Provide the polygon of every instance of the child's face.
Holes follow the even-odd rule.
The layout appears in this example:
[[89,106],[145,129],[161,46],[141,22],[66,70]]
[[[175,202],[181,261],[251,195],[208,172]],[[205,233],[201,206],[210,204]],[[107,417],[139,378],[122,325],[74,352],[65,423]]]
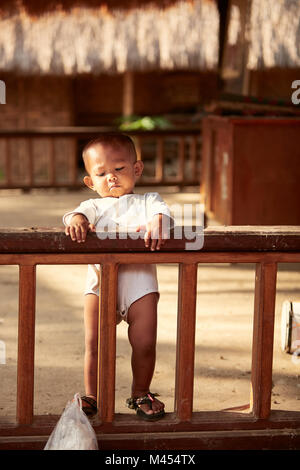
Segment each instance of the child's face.
[[135,161],[134,157],[126,147],[96,144],[88,150],[85,158],[89,176],[85,176],[84,183],[91,189],[95,191],[102,197],[120,197],[124,195],[133,193],[135,182],[142,173],[143,168],[143,164],[141,160]]

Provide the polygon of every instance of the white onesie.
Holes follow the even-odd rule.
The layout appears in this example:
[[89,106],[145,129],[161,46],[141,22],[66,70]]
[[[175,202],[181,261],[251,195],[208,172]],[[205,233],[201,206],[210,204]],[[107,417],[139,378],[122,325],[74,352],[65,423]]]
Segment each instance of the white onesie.
[[[110,232],[119,231],[126,232],[135,231],[138,226],[145,230],[146,224],[150,222],[156,214],[163,214],[169,217],[172,224],[173,222],[169,208],[158,193],[147,193],[143,195],[137,194],[129,194],[116,198],[111,197],[90,199],[81,203],[74,211],[66,213],[63,217],[63,221],[65,225],[69,224],[72,216],[78,213],[85,215],[89,222],[96,226],[96,231],[101,232],[106,231]],[[156,272],[156,266],[152,264],[138,264],[124,265],[119,265],[118,276],[117,323],[119,323],[123,318],[126,322],[128,310],[131,304],[148,293],[155,292],[159,293]],[[86,282],[85,295],[90,294],[94,294],[99,296],[99,273],[100,265],[88,265],[88,270]]]

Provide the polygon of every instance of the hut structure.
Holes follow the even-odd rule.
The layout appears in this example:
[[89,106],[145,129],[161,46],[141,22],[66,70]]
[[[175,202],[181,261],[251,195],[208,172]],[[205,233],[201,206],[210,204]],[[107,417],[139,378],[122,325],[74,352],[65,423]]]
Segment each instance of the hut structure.
[[227,7],[226,35],[222,49],[222,56],[221,75],[225,83],[225,90],[230,92],[272,99],[291,101],[291,86],[293,81],[300,78],[300,0],[230,0]]
[[[0,78],[6,85],[6,105],[1,107],[0,120],[0,129],[36,129],[42,127],[114,126],[119,116],[140,115],[167,115],[180,121],[180,125],[187,124],[189,117],[186,112],[195,112],[199,106],[216,94],[218,82],[219,26],[219,15],[217,3],[213,0],[114,1],[110,0],[61,0],[57,2],[43,2],[36,0],[4,1],[0,5]],[[66,154],[75,154],[74,142],[64,139],[56,139],[54,143],[56,157],[65,175]],[[11,141],[10,153],[14,155],[14,162],[21,161],[28,167],[27,145],[21,146]],[[34,140],[32,147],[34,155],[43,155],[50,160],[51,146]],[[18,163],[15,168],[13,179],[25,178],[22,166]],[[0,143],[0,155],[5,153],[5,142]]]
[[209,108],[224,116],[221,118],[211,117],[203,121],[202,184],[202,196],[205,201],[206,210],[211,211],[220,223],[228,225],[299,225],[300,221],[299,203],[295,197],[300,176],[298,135],[300,131],[300,110],[298,98],[300,94],[300,4],[299,0],[230,0],[228,5],[226,31],[221,63],[221,75],[224,81],[224,90],[228,93],[225,100],[223,96]]
[[[201,123],[195,119],[196,113],[220,94],[222,82],[225,92],[286,100],[290,101],[292,81],[299,79],[299,23],[300,3],[296,0],[163,0],[64,0],[45,2],[38,0],[2,0],[0,7],[0,79],[6,86],[6,104],[0,107],[0,129],[36,129],[42,127],[98,126],[115,125],[117,117],[133,115],[164,115],[176,126],[200,129]],[[65,139],[55,139],[54,151],[64,171],[65,155],[74,153],[73,143]],[[33,153],[49,159],[54,149],[35,139],[32,148]],[[26,145],[21,146],[11,141],[10,154],[19,155],[26,166]],[[0,179],[6,148],[4,143],[0,138]],[[14,178],[24,180],[24,170],[19,164],[14,170]]]
[[117,116],[133,114],[164,114],[194,111],[215,97],[220,89],[219,77],[223,78],[225,91],[274,98],[290,99],[290,83],[299,77],[300,64],[299,33],[300,4],[298,0],[171,0],[64,0],[45,2],[38,0],[2,0],[0,7],[0,78],[6,85],[6,106],[1,108],[0,128],[30,128],[38,126],[79,125],[97,125],[112,124]]
[[[7,105],[1,114],[0,127],[29,127],[39,125],[98,125],[111,123],[117,114],[157,114],[197,106],[202,96],[209,96],[215,92],[219,44],[219,18],[217,6],[213,0],[147,1],[73,1],[65,0],[45,3],[33,0],[3,3],[0,18],[0,73],[7,86]],[[20,115],[15,117],[17,107]]]

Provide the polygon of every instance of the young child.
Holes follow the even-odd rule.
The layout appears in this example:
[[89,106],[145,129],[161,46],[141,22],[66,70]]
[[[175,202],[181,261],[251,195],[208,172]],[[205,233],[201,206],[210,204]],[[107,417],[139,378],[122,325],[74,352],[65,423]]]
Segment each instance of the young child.
[[[130,137],[122,134],[111,134],[105,133],[87,144],[83,151],[83,159],[88,175],[84,177],[84,183],[101,197],[82,202],[75,210],[64,215],[65,233],[78,243],[85,242],[88,231],[100,231],[108,227],[110,232],[112,227],[117,231],[127,232],[138,231],[144,233],[145,247],[158,251],[168,238],[169,224],[172,219],[169,209],[158,193],[134,194],[134,187],[143,170],[143,162],[137,159],[134,144]],[[117,323],[124,319],[128,324],[128,336],[132,349],[131,364],[133,377],[131,391],[131,398],[127,400],[127,405],[136,411],[141,418],[150,420],[159,419],[164,416],[164,404],[156,398],[149,388],[153,377],[156,355],[157,305],[159,296],[155,265],[151,264],[119,265],[118,278]],[[86,284],[84,313],[85,335],[85,354],[84,369],[85,395],[82,399],[83,409],[88,416],[94,415],[97,411],[96,393],[97,387],[97,359],[99,284],[99,265],[89,265]]]

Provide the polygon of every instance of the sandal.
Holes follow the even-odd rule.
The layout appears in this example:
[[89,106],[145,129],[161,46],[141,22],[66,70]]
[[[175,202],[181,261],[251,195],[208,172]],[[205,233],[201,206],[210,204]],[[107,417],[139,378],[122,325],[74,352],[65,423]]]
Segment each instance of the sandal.
[[156,396],[160,396],[158,394],[149,392],[145,396],[136,398],[131,397],[126,400],[126,403],[129,408],[135,410],[137,415],[142,419],[152,421],[160,419],[165,415],[165,413],[164,409],[157,413],[149,414],[148,414],[141,409],[139,405],[145,404],[149,404],[151,410],[152,408],[152,403],[154,400]]
[[91,397],[86,396],[82,396],[81,399],[83,403],[84,401],[85,402],[90,406],[84,406],[82,402],[82,405],[82,411],[89,417],[90,417],[94,416],[97,412],[98,411],[97,406],[97,401]]

